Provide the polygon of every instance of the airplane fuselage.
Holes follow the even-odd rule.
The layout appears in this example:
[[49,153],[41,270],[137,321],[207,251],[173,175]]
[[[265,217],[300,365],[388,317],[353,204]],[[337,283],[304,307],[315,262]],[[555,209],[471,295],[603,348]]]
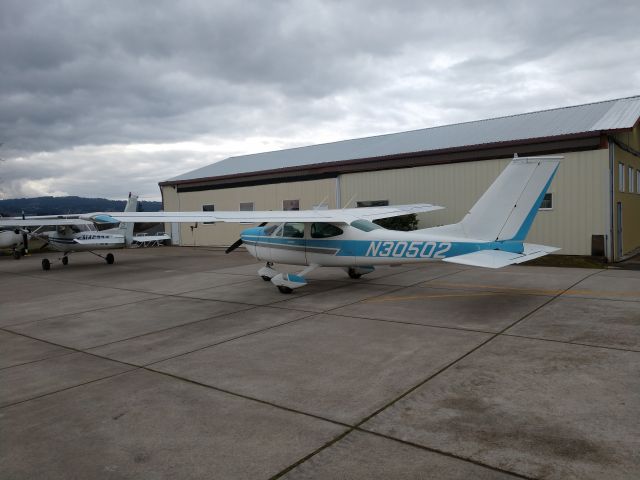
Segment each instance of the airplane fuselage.
[[522,242],[490,242],[465,239],[445,238],[422,231],[403,232],[377,228],[366,231],[344,224],[330,224],[343,233],[327,238],[313,238],[311,232],[312,224],[305,224],[303,237],[285,236],[285,229],[279,227],[275,230],[268,227],[258,227],[244,230],[241,237],[248,252],[260,261],[298,265],[317,265],[343,267],[389,265],[441,260],[447,257],[461,255],[482,250],[499,248],[516,252],[522,251],[523,246]]
[[123,248],[125,247],[125,239],[123,235],[109,230],[102,231],[90,230],[78,232],[74,232],[69,229],[59,229],[56,231],[46,232],[46,237],[51,248],[64,253]]

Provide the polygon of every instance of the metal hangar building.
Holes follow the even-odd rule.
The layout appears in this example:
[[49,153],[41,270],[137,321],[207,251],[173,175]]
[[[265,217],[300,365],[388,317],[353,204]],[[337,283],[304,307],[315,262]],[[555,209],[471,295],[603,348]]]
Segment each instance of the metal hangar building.
[[[263,153],[232,157],[159,183],[165,211],[224,210],[265,210],[310,209],[324,204],[329,208],[425,202],[445,206],[445,210],[418,215],[420,228],[458,222],[498,175],[514,155],[561,155],[565,156],[527,239],[531,242],[562,247],[560,253],[572,255],[605,255],[609,261],[621,260],[640,249],[640,96],[464,123]],[[171,224],[172,243],[179,245],[225,246],[235,242],[244,226],[218,223],[193,225]]]

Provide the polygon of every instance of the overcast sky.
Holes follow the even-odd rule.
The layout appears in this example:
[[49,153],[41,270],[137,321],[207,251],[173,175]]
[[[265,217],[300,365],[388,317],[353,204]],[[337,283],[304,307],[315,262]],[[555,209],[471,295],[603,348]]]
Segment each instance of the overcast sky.
[[234,155],[421,128],[617,98],[640,94],[640,3],[636,1],[439,1],[277,1],[174,1],[0,0],[0,168],[0,198],[48,195],[74,195],[122,199],[132,190],[145,199],[159,199],[158,182]]

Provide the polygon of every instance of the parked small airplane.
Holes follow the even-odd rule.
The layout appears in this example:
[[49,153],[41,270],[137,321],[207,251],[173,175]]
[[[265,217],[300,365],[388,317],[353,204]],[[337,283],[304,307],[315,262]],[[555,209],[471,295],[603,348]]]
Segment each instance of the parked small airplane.
[[[52,231],[28,233],[43,240],[52,248],[64,254],[60,259],[63,265],[68,265],[70,253],[86,251],[105,259],[108,264],[114,264],[115,258],[112,253],[108,253],[104,256],[95,252],[95,250],[115,249],[129,247],[135,242],[145,243],[168,240],[169,236],[165,234],[157,235],[133,235],[134,223],[108,222],[121,224],[117,227],[105,230],[98,230],[95,224],[106,223],[83,219],[81,215],[77,215],[24,217],[17,217],[10,219],[0,218],[0,226],[9,225],[19,228],[48,225],[57,227]],[[135,212],[137,205],[137,196],[130,194],[124,212]],[[42,260],[42,270],[49,270],[52,262],[46,258]]]
[[[186,223],[209,222],[256,223],[262,222],[260,226],[243,230],[240,239],[227,249],[227,254],[244,243],[246,250],[257,259],[267,263],[257,273],[266,281],[271,281],[282,293],[288,293],[307,284],[305,276],[320,266],[343,267],[353,279],[373,271],[376,266],[440,260],[452,263],[491,268],[498,268],[544,256],[559,249],[554,247],[524,243],[545,194],[556,172],[562,157],[520,157],[516,156],[460,222],[454,224],[405,232],[386,230],[371,221],[377,219],[438,210],[444,207],[427,204],[324,210],[295,211],[139,212],[114,212],[79,215],[80,219],[96,223],[139,222],[179,222]],[[281,273],[273,268],[276,263],[307,266],[297,274]]]
[[22,229],[16,228],[14,229],[0,230],[0,250],[11,249],[14,258],[18,259],[28,250],[28,239],[29,231]]

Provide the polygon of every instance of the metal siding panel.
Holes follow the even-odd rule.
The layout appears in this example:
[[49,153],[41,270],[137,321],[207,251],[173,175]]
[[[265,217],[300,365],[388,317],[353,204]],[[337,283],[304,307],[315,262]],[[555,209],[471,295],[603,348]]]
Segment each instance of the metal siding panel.
[[[347,199],[357,192],[359,200],[387,199],[393,204],[424,202],[445,206],[445,210],[418,215],[421,228],[449,224],[459,222],[510,161],[501,159],[466,163],[418,167],[406,169],[348,174],[343,175],[341,181],[342,197]],[[607,188],[608,163],[606,150],[584,152],[567,153],[549,190],[554,196],[554,209],[550,211],[540,211],[527,238],[529,242],[561,247],[560,254],[589,255],[591,246],[591,234],[606,234]]]

